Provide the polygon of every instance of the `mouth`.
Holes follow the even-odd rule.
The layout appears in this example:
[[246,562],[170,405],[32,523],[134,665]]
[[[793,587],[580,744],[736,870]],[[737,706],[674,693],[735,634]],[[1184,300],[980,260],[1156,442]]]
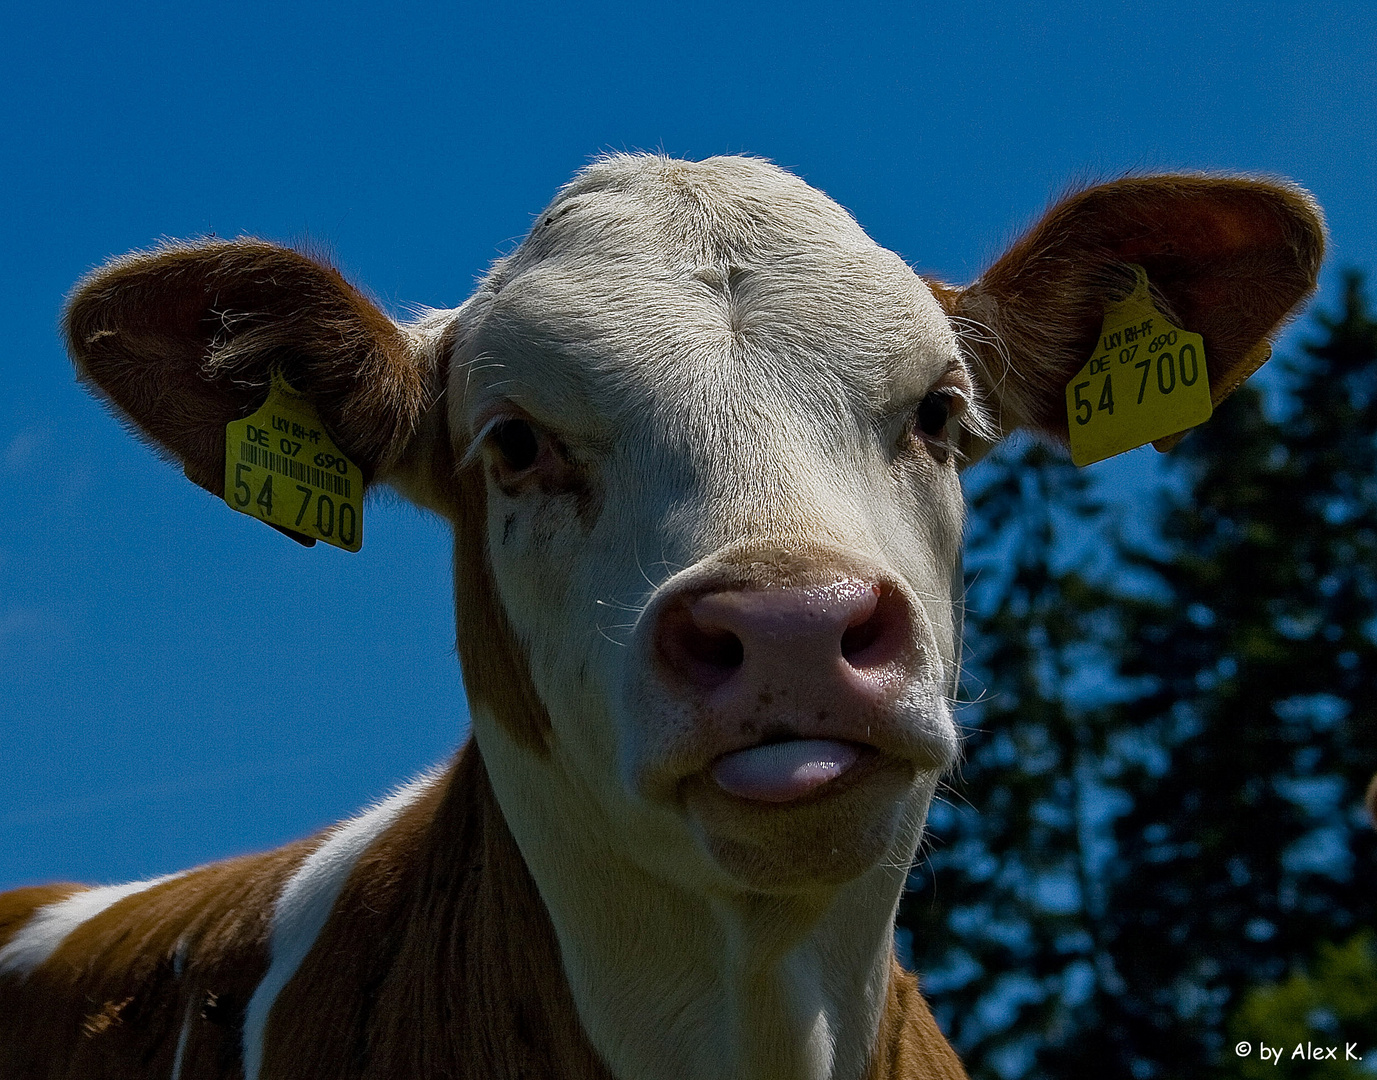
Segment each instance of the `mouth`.
[[[798,808],[826,805],[842,795],[866,790],[883,777],[941,772],[950,767],[955,753],[954,740],[939,723],[897,723],[894,718],[871,717],[862,721],[838,723],[814,716],[775,724],[768,733],[713,733],[711,729],[641,772],[636,786],[653,801],[681,805],[686,798],[711,800],[725,812],[734,806],[744,813],[776,815]],[[880,781],[877,791],[890,785]]]
[[795,738],[752,746],[727,753],[716,759],[707,770],[710,777],[722,791],[736,798],[758,803],[787,804],[838,793],[861,779],[877,765],[881,756],[873,747],[829,738]]
[[680,780],[675,791],[691,827],[715,864],[741,885],[766,891],[810,889],[846,882],[890,858],[914,799],[923,797],[916,762],[864,743],[812,733],[733,749],[721,754]]

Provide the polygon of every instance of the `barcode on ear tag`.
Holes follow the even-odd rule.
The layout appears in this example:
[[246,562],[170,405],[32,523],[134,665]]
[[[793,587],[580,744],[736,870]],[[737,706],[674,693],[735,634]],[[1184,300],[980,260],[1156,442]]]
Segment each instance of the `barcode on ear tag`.
[[1146,270],[1133,264],[1137,281],[1128,298],[1107,308],[1094,354],[1065,388],[1072,459],[1080,467],[1185,431],[1209,419],[1213,411],[1202,337],[1174,325],[1156,309],[1150,295]]
[[320,540],[354,553],[361,549],[363,517],[363,483],[360,469],[343,454],[326,432],[312,401],[295,390],[276,372],[265,404],[250,416],[226,425],[225,502],[233,509],[308,541]]

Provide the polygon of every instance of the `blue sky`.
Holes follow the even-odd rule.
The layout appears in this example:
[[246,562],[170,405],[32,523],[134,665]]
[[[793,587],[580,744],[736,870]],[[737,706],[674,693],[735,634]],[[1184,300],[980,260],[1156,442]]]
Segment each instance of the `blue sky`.
[[[448,531],[394,500],[370,504],[363,552],[301,548],[215,501],[134,440],[74,383],[55,331],[62,297],[80,275],[110,256],[169,237],[251,234],[323,248],[390,308],[461,303],[490,259],[511,249],[558,186],[599,150],[650,149],[693,158],[723,152],[761,154],[795,171],[848,207],[870,233],[923,271],[961,282],[971,278],[1068,183],[1132,170],[1213,169],[1288,175],[1312,190],[1326,209],[1333,238],[1320,301],[1334,295],[1340,267],[1377,268],[1377,10],[1370,4],[1126,4],[840,5],[701,2],[687,6],[503,4],[393,7],[329,4],[9,5],[0,19],[0,281],[6,358],[0,370],[0,887],[59,878],[100,882],[140,877],[283,842],[339,818],[455,749],[467,722],[452,640]],[[1121,487],[1150,475],[1149,450],[1095,467]],[[281,616],[283,596],[308,615]]]

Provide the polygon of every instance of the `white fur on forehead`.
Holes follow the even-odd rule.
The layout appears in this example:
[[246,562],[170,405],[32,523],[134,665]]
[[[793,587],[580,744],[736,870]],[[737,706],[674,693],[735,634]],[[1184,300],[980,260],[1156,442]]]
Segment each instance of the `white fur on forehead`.
[[535,350],[570,362],[540,365],[543,388],[568,380],[577,396],[596,395],[597,372],[618,369],[616,395],[625,391],[625,378],[658,388],[689,380],[683,389],[717,401],[726,385],[768,381],[791,398],[806,396],[835,419],[839,411],[885,410],[894,394],[910,395],[916,387],[903,384],[916,366],[934,379],[957,354],[954,331],[927,287],[899,257],[875,244],[840,206],[796,177],[764,161],[746,158],[716,158],[697,163],[622,154],[591,165],[559,194],[516,253],[496,264],[480,292],[477,355],[503,363],[505,376],[517,376],[505,363]]
[[815,244],[871,248],[874,244],[840,206],[799,178],[766,161],[745,157],[713,157],[697,163],[652,155],[608,155],[589,166],[563,188],[537,222],[529,238],[513,258],[515,271],[527,258],[539,260],[558,247],[565,228],[581,229],[590,220],[600,232],[620,224],[633,226],[642,235],[650,224],[654,234],[645,238],[682,265],[714,265]]

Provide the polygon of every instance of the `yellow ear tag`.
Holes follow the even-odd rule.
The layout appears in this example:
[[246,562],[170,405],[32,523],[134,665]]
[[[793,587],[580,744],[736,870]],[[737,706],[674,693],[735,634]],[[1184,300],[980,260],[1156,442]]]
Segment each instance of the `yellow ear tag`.
[[1094,355],[1069,383],[1065,392],[1072,456],[1075,465],[1084,466],[1189,429],[1209,419],[1213,411],[1202,336],[1172,325],[1155,307],[1149,293],[1146,270],[1132,264],[1137,280],[1130,297],[1107,308]]
[[226,425],[225,501],[231,508],[254,517],[311,546],[317,539],[352,552],[361,550],[363,480],[359,467],[349,460],[328,436],[311,401],[290,387],[282,376],[275,371],[267,400],[254,414]]

